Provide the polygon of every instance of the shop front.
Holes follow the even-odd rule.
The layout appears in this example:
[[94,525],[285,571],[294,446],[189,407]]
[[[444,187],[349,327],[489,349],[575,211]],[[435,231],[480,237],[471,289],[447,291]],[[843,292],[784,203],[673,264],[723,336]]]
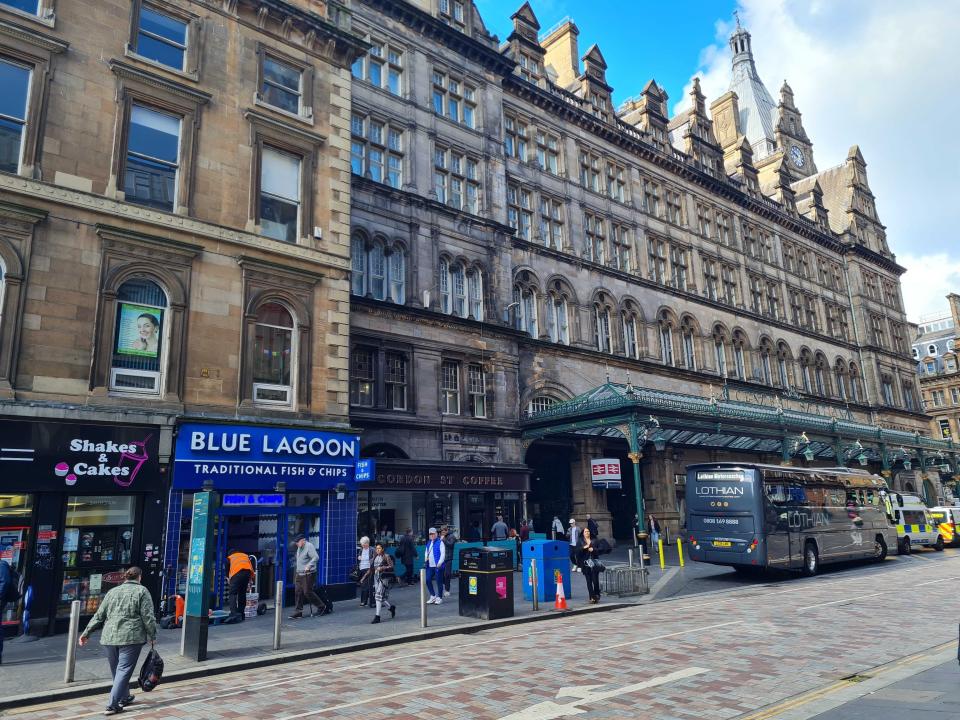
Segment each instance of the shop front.
[[426,542],[428,528],[448,525],[463,540],[490,540],[491,528],[499,514],[510,528],[518,528],[526,513],[526,494],[530,488],[529,469],[512,466],[424,463],[411,460],[377,459],[373,483],[358,492],[358,510],[357,533],[393,545],[408,528],[412,528],[417,543]]
[[25,596],[16,606],[8,604],[2,620],[5,632],[15,631],[23,623],[33,636],[66,631],[72,601],[80,600],[82,616],[92,616],[106,592],[122,582],[122,569],[135,564],[144,568],[144,583],[157,598],[161,585],[162,508],[167,494],[158,458],[160,427],[153,426],[109,425],[0,419],[0,557],[12,565],[24,578]]
[[220,607],[225,599],[226,556],[232,548],[257,557],[257,588],[263,600],[273,598],[276,581],[283,580],[288,592],[293,592],[295,572],[295,537],[302,533],[316,547],[321,560],[318,570],[319,583],[327,586],[333,599],[353,594],[354,586],[348,579],[354,556],[358,478],[361,482],[368,461],[359,461],[359,440],[357,436],[294,428],[189,423],[178,426],[175,448],[173,479],[168,512],[165,557],[168,579],[165,590],[169,595],[185,593],[193,492],[204,489],[217,491],[214,606]]

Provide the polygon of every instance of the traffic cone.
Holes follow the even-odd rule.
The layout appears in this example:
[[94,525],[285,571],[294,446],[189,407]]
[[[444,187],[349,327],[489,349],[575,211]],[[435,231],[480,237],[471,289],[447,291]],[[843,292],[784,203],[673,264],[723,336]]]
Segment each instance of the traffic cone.
[[557,586],[554,610],[567,610],[568,608],[565,597],[562,578],[557,578]]

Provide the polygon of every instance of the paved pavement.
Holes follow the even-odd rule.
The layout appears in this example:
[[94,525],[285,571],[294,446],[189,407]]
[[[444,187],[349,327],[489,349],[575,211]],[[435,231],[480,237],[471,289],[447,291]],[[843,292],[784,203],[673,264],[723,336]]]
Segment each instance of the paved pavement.
[[[225,720],[235,718],[394,718],[548,720],[576,715],[591,719],[711,720],[725,718],[803,720],[945,662],[956,650],[957,619],[952,589],[960,579],[960,552],[949,551],[889,559],[880,564],[858,566],[811,579],[764,580],[736,589],[638,605],[598,614],[566,617],[552,622],[497,628],[474,634],[424,640],[416,644],[385,647],[244,673],[225,674],[161,686],[151,694],[142,694],[127,716],[148,719]],[[7,712],[10,717],[71,720],[98,714],[105,703],[102,696]]]
[[[451,585],[452,595],[439,606],[429,606],[428,631],[420,629],[419,586],[393,588],[390,599],[399,609],[393,621],[386,612],[381,624],[371,625],[374,610],[360,607],[358,600],[336,603],[334,615],[291,620],[292,608],[287,608],[283,615],[281,653],[273,650],[273,608],[264,616],[248,620],[241,624],[210,627],[207,666],[256,660],[267,660],[279,654],[309,653],[390,638],[410,637],[414,639],[425,632],[470,627],[481,621],[458,616],[458,580],[454,577]],[[108,676],[104,649],[97,643],[98,633],[90,644],[78,650],[75,682],[69,686],[63,683],[66,634],[28,642],[18,639],[6,642],[0,674],[0,698],[103,683]],[[197,669],[197,663],[179,655],[180,630],[159,630],[158,649],[165,662],[165,672],[169,674]],[[515,575],[515,613],[518,618],[533,617],[532,605],[522,599],[522,579],[519,573]],[[586,607],[583,576],[575,574],[569,606],[574,609]],[[625,547],[610,555],[610,563],[625,562],[627,555]],[[662,575],[658,565],[651,569],[650,581],[655,584]],[[551,607],[540,606],[539,616],[551,614]],[[622,598],[623,602],[637,602],[638,596]],[[621,598],[608,598],[609,602],[620,602]],[[25,673],[30,682],[24,684]]]

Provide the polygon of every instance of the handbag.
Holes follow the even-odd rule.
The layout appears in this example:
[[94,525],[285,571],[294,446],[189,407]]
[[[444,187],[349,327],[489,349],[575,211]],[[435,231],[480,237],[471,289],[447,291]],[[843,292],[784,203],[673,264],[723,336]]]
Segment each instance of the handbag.
[[356,564],[349,574],[349,578],[352,582],[357,583],[360,581],[361,575],[359,564]]
[[145,659],[140,671],[139,678],[139,685],[144,692],[150,692],[158,685],[162,677],[164,666],[164,662],[155,648],[151,647]]

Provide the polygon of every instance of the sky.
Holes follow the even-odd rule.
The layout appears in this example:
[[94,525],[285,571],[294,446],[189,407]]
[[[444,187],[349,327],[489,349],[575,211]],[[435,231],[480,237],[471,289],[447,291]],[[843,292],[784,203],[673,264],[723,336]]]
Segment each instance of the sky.
[[[960,61],[960,4],[954,0],[679,0],[669,4],[630,0],[530,0],[544,31],[570,16],[579,27],[580,54],[597,42],[608,64],[607,79],[614,88],[615,105],[638,94],[651,77],[668,91],[671,113],[684,106],[693,77],[698,75],[708,104],[728,89],[730,56],[727,44],[735,10],[749,32],[759,73],[775,100],[784,78],[791,84],[820,171],[843,162],[850,147],[857,143],[866,161],[869,182],[896,261],[908,270],[901,278],[906,309],[911,320],[947,313],[946,293],[960,292],[960,143],[953,130],[960,116],[960,92],[955,83]],[[504,40],[512,29],[510,17],[523,0],[475,0],[489,30]]]

